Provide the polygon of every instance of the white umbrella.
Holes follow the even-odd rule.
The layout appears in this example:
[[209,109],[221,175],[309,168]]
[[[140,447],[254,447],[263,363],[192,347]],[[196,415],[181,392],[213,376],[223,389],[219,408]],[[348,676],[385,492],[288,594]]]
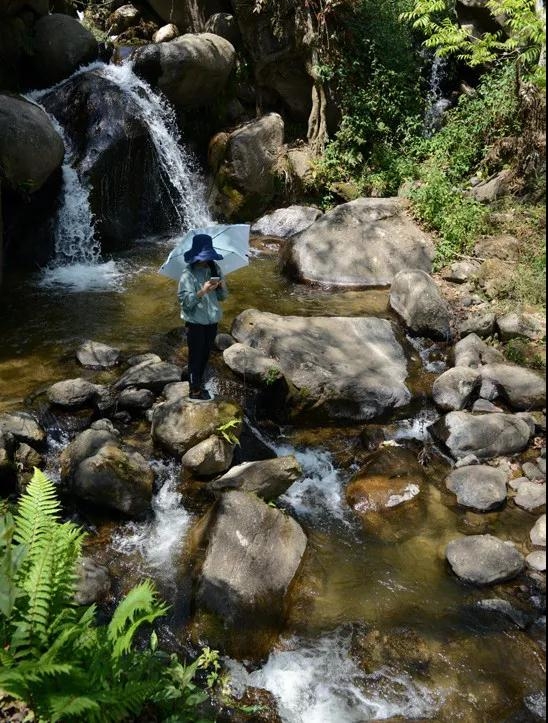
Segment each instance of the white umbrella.
[[198,234],[206,234],[212,237],[215,250],[222,256],[224,260],[216,262],[225,276],[239,269],[249,265],[249,247],[250,225],[241,224],[237,225],[217,225],[209,227],[191,230],[180,240],[158,272],[178,282],[187,264],[184,259],[184,254],[191,249],[194,236]]

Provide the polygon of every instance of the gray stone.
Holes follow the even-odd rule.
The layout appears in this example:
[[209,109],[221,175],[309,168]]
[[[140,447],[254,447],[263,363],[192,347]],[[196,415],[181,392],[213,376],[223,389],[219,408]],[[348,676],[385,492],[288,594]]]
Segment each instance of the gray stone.
[[114,430],[103,424],[104,420],[100,420],[102,425],[98,428],[90,429],[86,430],[80,434],[62,451],[60,459],[61,465],[61,479],[69,482],[79,465],[86,459],[93,456],[104,446],[108,444],[118,445],[118,436]]
[[478,271],[479,263],[471,261],[464,260],[462,261],[458,261],[452,264],[442,272],[442,277],[446,280],[453,283],[464,283]]
[[406,270],[398,273],[393,281],[390,292],[390,305],[394,310],[404,321],[407,327],[414,333],[436,339],[449,340],[450,334],[451,312],[448,304],[442,297],[435,281],[425,272],[421,270]]
[[522,420],[526,422],[530,429],[531,435],[535,435],[536,427],[535,417],[531,413],[519,412],[515,416]]
[[515,478],[510,480],[509,484],[511,488],[517,491],[518,491],[522,484],[529,481],[527,477],[518,477],[520,478]]
[[66,380],[53,384],[47,391],[47,397],[50,403],[62,407],[70,409],[75,409],[93,405],[97,395],[97,386],[89,381],[82,378],[75,378],[77,379]]
[[164,362],[145,361],[127,370],[114,386],[116,390],[121,391],[129,387],[144,388],[156,393],[160,393],[167,384],[181,381],[181,377],[182,371],[180,367]]
[[108,18],[106,22],[109,35],[117,35],[138,24],[140,17],[140,11],[131,4],[125,4],[115,10]]
[[474,453],[479,459],[488,459],[511,454],[522,451],[527,447],[531,436],[530,428],[525,421],[513,415],[497,413],[491,414],[474,415],[467,412],[451,412],[429,427],[429,431],[433,434],[435,438],[445,443],[452,455],[458,459]]
[[97,420],[90,425],[90,429],[100,431],[104,431],[108,432],[115,437],[119,437],[119,433],[114,426],[110,419],[101,419]]
[[268,236],[282,238],[287,238],[303,231],[308,228],[323,215],[321,210],[311,207],[294,205],[287,208],[279,209],[261,218],[254,223],[251,228],[251,234],[258,236]]
[[223,491],[235,489],[256,494],[267,501],[273,500],[285,493],[296,481],[302,477],[303,470],[293,455],[263,461],[247,462],[233,468],[223,476],[208,485],[208,489],[215,491]]
[[530,532],[530,538],[533,545],[539,547],[546,547],[546,514],[543,514],[536,522],[534,526]]
[[110,577],[107,568],[97,563],[92,559],[88,557],[82,557],[77,566],[77,578],[76,589],[74,599],[77,605],[86,606],[103,601],[110,594],[111,584]]
[[269,379],[273,380],[283,376],[283,374],[273,358],[265,355],[256,349],[244,344],[235,343],[223,352],[224,361],[231,370],[252,383],[263,385],[267,383]]
[[534,511],[546,505],[546,483],[541,483],[541,484],[527,480],[522,483],[519,487],[518,492],[514,500],[516,505],[528,511]]
[[481,379],[479,371],[466,367],[455,367],[445,372],[437,378],[433,385],[432,395],[435,402],[443,411],[451,411],[464,409],[470,401],[474,393],[478,391],[480,385]]
[[504,398],[512,409],[519,411],[544,408],[546,404],[546,382],[543,376],[533,371],[521,367],[508,364],[495,363],[484,366],[480,369],[482,379],[495,384]]
[[428,273],[432,271],[433,247],[431,239],[423,233],[419,227],[405,215],[401,201],[396,198],[361,198],[337,207],[323,216],[306,230],[290,240],[283,262],[286,272],[300,280],[335,286],[353,287],[388,286],[400,271],[411,269],[423,270]]
[[62,164],[64,156],[64,142],[52,124],[51,120],[41,107],[20,96],[0,94],[0,167],[2,171],[3,182],[14,189],[23,189],[28,192],[34,192],[41,188],[47,180]]
[[120,358],[120,351],[107,345],[94,341],[88,340],[82,344],[76,352],[76,356],[81,365],[87,368],[94,369],[108,369],[117,365]]
[[543,476],[546,476],[546,461],[543,457],[538,457],[536,463]]
[[166,386],[161,394],[167,402],[179,401],[184,399],[188,399],[190,392],[190,387],[189,382],[176,382]]
[[491,364],[504,363],[505,359],[503,354],[496,349],[488,345],[476,334],[470,334],[458,342],[454,348],[455,366],[465,366],[475,368],[485,364]]
[[153,406],[155,399],[154,393],[147,389],[138,389],[129,387],[121,392],[118,398],[118,405],[120,409],[132,412],[143,412],[149,409]]
[[513,622],[521,629],[526,629],[532,622],[531,616],[525,612],[516,608],[507,601],[499,598],[493,598],[495,599],[482,600],[478,601],[477,606],[481,609],[487,611],[501,614],[508,618]]
[[46,442],[46,432],[33,415],[23,412],[8,413],[0,414],[0,434],[5,435],[12,435],[15,440],[25,443],[34,448],[40,450],[44,449]]
[[221,474],[227,471],[232,463],[234,450],[234,446],[229,443],[217,435],[213,435],[190,449],[182,458],[181,464],[183,468],[192,471],[196,476],[207,477]]
[[180,34],[178,27],[174,23],[170,23],[159,28],[153,35],[152,38],[153,43],[158,44],[156,43],[168,42],[177,38]]
[[522,470],[525,476],[531,481],[543,481],[544,476],[540,470],[537,465],[530,462],[525,462],[522,466]]
[[453,471],[446,480],[446,485],[449,490],[456,494],[458,503],[463,506],[484,512],[490,511],[499,507],[506,501],[507,493],[507,476],[505,472],[495,468],[483,465],[476,465],[461,468]]
[[222,494],[217,511],[217,517],[211,529],[206,556],[198,586],[197,597],[198,606],[218,615],[224,624],[235,625],[241,623],[251,615],[278,621],[283,615],[285,597],[291,583],[297,572],[306,549],[307,541],[306,536],[297,522],[277,509],[271,507],[254,495],[237,491]]
[[127,361],[129,367],[135,367],[145,363],[152,363],[157,364],[163,361],[159,356],[153,353],[146,353],[142,354],[136,355],[130,357]]
[[206,32],[214,34],[224,38],[236,48],[240,47],[241,41],[241,37],[236,18],[232,15],[228,13],[215,13],[208,18],[205,28]]
[[475,465],[479,465],[480,461],[475,455],[471,454],[460,459],[455,462],[455,469],[461,469],[459,468]]
[[491,402],[487,400],[482,398],[477,400],[473,405],[471,411],[474,413],[494,413],[503,412],[503,410],[495,405]]
[[43,468],[45,461],[44,457],[32,447],[24,443],[20,443],[17,447],[14,457],[14,460],[18,467],[27,471],[32,471],[34,467]]
[[272,359],[272,365],[278,368],[300,393],[301,401],[314,408],[315,412],[325,418],[367,421],[408,403],[411,397],[406,385],[407,365],[403,350],[396,338],[390,322],[384,319],[363,317],[285,317],[248,309],[238,316],[233,325],[232,333],[237,340]]
[[90,32],[76,19],[64,14],[53,14],[42,17],[36,24],[34,28],[34,38],[32,44],[32,52],[29,57],[32,75],[41,88],[48,88],[72,75],[80,67],[86,65],[97,59],[98,55],[98,43]]
[[499,392],[498,388],[496,384],[490,380],[486,380],[482,379],[479,393],[480,399],[491,403],[499,397]]
[[134,72],[160,89],[174,106],[184,112],[209,104],[215,101],[224,90],[235,67],[236,55],[234,47],[226,39],[211,33],[185,34],[172,41],[148,45],[138,48],[132,55]]
[[233,337],[229,334],[221,333],[216,336],[215,342],[215,346],[217,350],[223,352],[231,346],[236,343]]
[[505,542],[491,535],[475,535],[454,540],[447,545],[446,556],[455,574],[464,581],[478,585],[488,585],[509,580],[517,576],[524,568],[524,559],[520,552],[510,543]]
[[524,313],[510,313],[497,318],[497,324],[501,338],[505,341],[515,338],[527,338],[535,340],[540,338],[546,334],[546,324],[541,322],[539,318],[533,315]]
[[481,183],[469,189],[470,195],[478,202],[486,204],[490,203],[503,196],[508,195],[510,187],[510,172],[507,170],[503,170],[493,178],[487,181]]
[[481,314],[473,315],[468,317],[460,323],[459,328],[460,337],[464,337],[470,334],[476,334],[481,338],[486,338],[492,336],[495,330],[495,322],[496,318],[494,313],[489,312]]
[[526,561],[528,566],[532,569],[539,572],[546,572],[546,550],[538,550],[532,552],[527,556]]

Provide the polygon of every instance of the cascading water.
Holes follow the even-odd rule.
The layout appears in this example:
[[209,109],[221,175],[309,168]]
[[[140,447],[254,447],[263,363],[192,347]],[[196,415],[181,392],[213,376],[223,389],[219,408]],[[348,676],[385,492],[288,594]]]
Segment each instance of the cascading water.
[[441,126],[442,116],[451,104],[451,101],[443,96],[443,82],[446,76],[448,63],[445,58],[435,55],[433,59],[429,82],[429,89],[427,97],[427,105],[424,120],[424,135],[430,138]]
[[[75,75],[95,71],[120,88],[137,110],[139,118],[147,127],[158,158],[160,174],[178,221],[178,232],[209,225],[212,221],[205,200],[205,189],[191,154],[182,145],[173,110],[167,101],[133,73],[131,61],[121,65],[94,64],[78,71]],[[88,291],[123,288],[123,280],[128,270],[121,262],[103,261],[99,242],[95,233],[93,216],[89,200],[89,189],[76,170],[72,151],[60,124],[50,115],[53,123],[65,142],[66,154],[63,169],[63,195],[55,222],[55,259],[44,272],[41,283],[47,287],[63,286],[69,290]],[[31,93],[29,98],[36,102],[52,89]]]

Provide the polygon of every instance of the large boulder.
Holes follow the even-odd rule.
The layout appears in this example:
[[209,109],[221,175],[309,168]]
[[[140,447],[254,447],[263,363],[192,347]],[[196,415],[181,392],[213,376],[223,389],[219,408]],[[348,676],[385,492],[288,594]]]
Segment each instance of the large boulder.
[[130,517],[140,517],[150,509],[154,474],[147,462],[138,452],[122,449],[116,436],[108,431],[89,429],[78,436],[61,454],[61,478],[64,485],[75,498],[90,503],[100,508],[116,511]]
[[287,208],[282,208],[260,218],[251,226],[251,234],[258,236],[265,236],[281,238],[287,238],[303,231],[308,228],[323,215],[321,211],[314,207],[293,205]]
[[466,367],[455,367],[444,372],[441,376],[437,378],[433,385],[432,395],[435,402],[443,411],[456,411],[464,409],[471,400],[474,393],[479,389],[481,382],[481,374],[477,370]]
[[234,451],[234,446],[220,436],[214,434],[186,452],[181,461],[183,469],[192,471],[197,477],[211,477],[226,472],[232,463]]
[[49,92],[41,100],[42,104],[61,124],[73,152],[73,163],[83,184],[89,188],[89,203],[95,219],[95,229],[102,243],[103,251],[126,248],[135,240],[153,232],[157,233],[174,228],[179,218],[179,210],[174,208],[169,178],[164,177],[156,150],[150,136],[150,128],[137,103],[131,96],[99,69],[80,74]]
[[284,269],[292,277],[299,280],[319,283],[331,286],[349,286],[360,287],[389,285],[400,271],[411,268],[428,272],[432,271],[433,244],[414,222],[406,216],[400,201],[394,198],[379,199],[373,198],[361,198],[355,201],[339,206],[326,214],[308,228],[290,240],[284,259]]
[[250,618],[268,621],[277,621],[283,616],[287,591],[298,570],[307,545],[307,538],[298,523],[278,509],[271,507],[254,495],[238,491],[223,494],[218,505],[216,519],[210,530],[208,547],[197,589],[197,606],[217,615],[225,625],[239,625]]
[[47,88],[71,76],[80,67],[88,64],[98,58],[98,44],[93,35],[76,19],[64,14],[53,14],[42,17],[35,25],[32,46],[32,53],[29,60],[32,76],[38,87]]
[[77,378],[54,383],[47,391],[47,397],[50,403],[68,409],[76,409],[87,406],[93,406],[98,397],[98,395],[103,388],[82,378]]
[[488,459],[500,456],[513,454],[524,450],[528,445],[532,432],[530,427],[526,421],[518,416],[500,413],[493,413],[474,415],[467,412],[457,411],[450,413],[430,426],[429,430],[437,440],[442,441],[456,459],[462,459],[469,455],[474,455],[479,459]]
[[233,325],[232,334],[238,341],[272,359],[272,367],[279,370],[295,387],[305,408],[310,409],[321,419],[369,420],[383,415],[410,402],[411,395],[405,383],[407,376],[407,364],[403,349],[397,341],[390,322],[379,318],[297,317],[285,317],[248,309],[237,317]]
[[[243,415],[239,407],[229,402],[212,402],[205,404],[196,404],[183,397],[175,395],[172,399],[155,407],[152,419],[152,435],[154,442],[170,454],[182,458],[188,451],[213,435],[219,433],[219,429],[234,420],[241,420]],[[230,430],[238,437],[241,432],[241,426]]]
[[399,272],[394,279],[390,292],[390,304],[392,308],[403,320],[409,330],[415,334],[435,339],[448,340],[450,336],[451,313],[448,303],[443,299],[435,282],[428,274],[421,270],[414,269]]
[[36,449],[41,450],[46,446],[46,432],[42,426],[34,416],[25,412],[8,413],[0,414],[0,435],[4,436],[10,435],[19,442],[27,444]]
[[232,45],[225,39],[210,33],[204,33],[196,35],[186,34],[170,42],[148,45],[137,49],[132,56],[134,71],[150,83],[161,90],[176,108],[184,112],[200,107],[209,105],[216,100],[225,89],[235,66],[236,54]]
[[266,501],[270,501],[284,494],[303,474],[302,469],[295,457],[292,455],[263,461],[247,462],[233,468],[228,472],[208,485],[208,489],[218,492],[235,489],[256,494]]
[[474,465],[461,467],[453,471],[446,480],[446,487],[456,495],[458,504],[462,506],[485,512],[498,508],[507,500],[507,475],[504,470],[482,465]]
[[279,377],[283,376],[281,371],[275,360],[260,351],[245,344],[237,343],[233,343],[230,347],[223,352],[223,358],[225,362],[233,372],[243,377],[248,381],[255,384],[262,385],[269,384]]
[[473,333],[464,337],[455,345],[454,350],[455,366],[475,368],[488,364],[504,363],[505,359],[502,353],[482,340],[477,334]]
[[546,406],[546,381],[544,376],[539,373],[517,366],[506,364],[490,364],[480,368],[481,377],[485,381],[494,383],[502,396],[508,403],[511,408],[518,411],[524,411],[542,409]]
[[61,166],[64,158],[64,143],[48,116],[40,106],[20,96],[0,94],[0,173],[2,180],[14,189],[20,189],[31,193],[42,187],[51,174]]
[[139,389],[148,389],[153,392],[160,393],[167,386],[173,383],[177,383],[181,381],[182,369],[176,365],[161,361],[157,362],[153,360],[146,360],[138,364],[130,367],[114,385],[115,389],[121,391],[131,387]]
[[524,568],[524,559],[522,554],[516,549],[512,543],[505,542],[491,535],[475,535],[456,539],[449,543],[446,550],[446,557],[456,575],[464,581],[478,585],[487,585],[505,581],[516,577]]
[[229,134],[219,134],[211,141],[209,155],[215,178],[208,202],[212,211],[230,221],[251,221],[264,212],[274,197],[277,187],[278,169],[280,160],[285,152],[284,145],[284,122],[279,114],[271,113],[257,120],[245,124]]
[[503,341],[508,341],[515,338],[526,338],[534,340],[542,339],[546,334],[546,321],[541,319],[538,315],[512,312],[504,315],[498,316],[496,320],[497,326],[501,337]]

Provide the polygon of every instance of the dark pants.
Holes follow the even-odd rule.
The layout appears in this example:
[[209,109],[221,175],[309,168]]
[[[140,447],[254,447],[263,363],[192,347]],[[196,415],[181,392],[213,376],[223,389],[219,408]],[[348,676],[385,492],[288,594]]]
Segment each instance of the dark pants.
[[197,390],[201,388],[209,357],[217,334],[218,324],[207,325],[195,324],[186,324],[188,351],[188,365],[190,384],[191,390]]

